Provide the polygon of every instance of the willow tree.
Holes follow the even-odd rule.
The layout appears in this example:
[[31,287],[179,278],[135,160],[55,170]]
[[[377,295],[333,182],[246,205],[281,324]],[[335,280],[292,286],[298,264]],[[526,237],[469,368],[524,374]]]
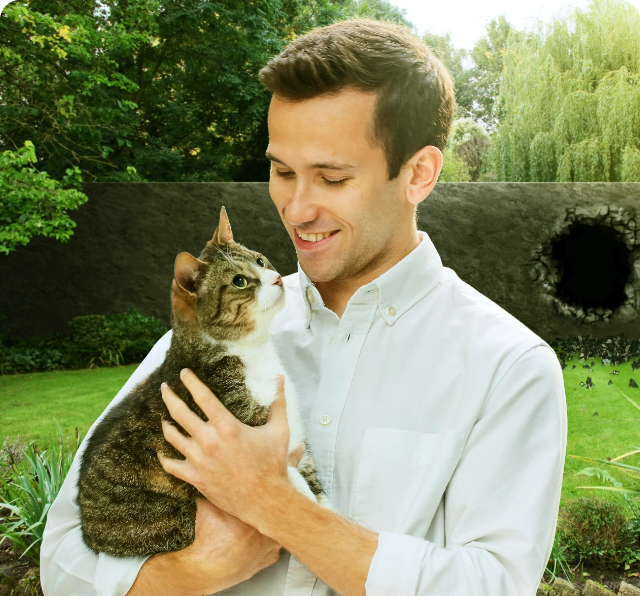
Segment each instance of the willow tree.
[[546,25],[542,24],[526,35],[511,35],[507,44],[500,97],[503,117],[492,139],[493,158],[498,181],[640,181],[640,16],[637,9],[624,0],[592,0],[587,9],[576,9]]

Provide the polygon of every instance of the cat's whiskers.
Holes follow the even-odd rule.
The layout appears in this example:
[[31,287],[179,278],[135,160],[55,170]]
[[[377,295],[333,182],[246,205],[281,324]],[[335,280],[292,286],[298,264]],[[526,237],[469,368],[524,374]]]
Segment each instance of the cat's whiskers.
[[[229,262],[232,266],[235,265],[229,256],[223,250],[218,247],[216,247],[216,250]],[[228,244],[227,247],[228,249]]]

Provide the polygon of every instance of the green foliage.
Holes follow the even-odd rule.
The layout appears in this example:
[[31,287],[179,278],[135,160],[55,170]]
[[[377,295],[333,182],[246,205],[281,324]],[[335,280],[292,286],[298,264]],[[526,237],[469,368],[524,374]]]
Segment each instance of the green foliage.
[[79,167],[87,180],[112,181],[190,181],[267,180],[269,168],[264,154],[268,141],[266,119],[270,96],[258,80],[258,71],[293,38],[312,28],[355,16],[365,16],[410,25],[403,12],[384,0],[259,0],[233,3],[225,0],[137,0],[96,2],[83,0],[70,4],[62,0],[18,0],[7,5],[0,23],[0,149],[14,149],[30,138],[38,147],[42,160],[39,166],[59,181],[68,167]]
[[638,11],[625,0],[592,0],[587,10],[576,9],[546,25],[542,24],[530,34],[511,34],[507,40],[498,105],[499,124],[493,139],[493,157],[498,180],[527,182],[572,181],[640,181],[640,18]]
[[451,148],[447,148],[443,153],[443,166],[439,178],[439,182],[467,182],[471,181],[471,177],[468,166],[463,159],[457,156]]
[[565,559],[574,562],[582,561],[587,563],[603,565],[622,565],[627,561],[636,541],[636,536],[622,506],[617,503],[593,498],[583,497],[569,502],[559,511],[557,539],[564,549],[563,555]]
[[450,34],[440,35],[430,32],[426,32],[422,38],[423,42],[427,45],[440,60],[446,68],[454,81],[457,112],[460,117],[470,114],[476,94],[476,89],[469,84],[469,80],[471,75],[471,70],[465,67],[464,61],[468,54],[466,50],[453,47]]
[[89,368],[99,366],[117,366],[141,361],[167,329],[156,318],[143,316],[137,309],[130,309],[124,313],[109,315],[93,315],[77,317],[69,322],[74,332],[69,336],[59,334],[48,337],[38,337],[13,343],[0,340],[0,374],[10,374],[52,370]]
[[[0,525],[0,544],[7,539],[13,544],[14,549],[21,551],[21,557],[27,556],[33,564],[40,565],[40,548],[48,512],[60,489],[73,461],[73,454],[65,452],[61,430],[58,448],[39,453],[34,444],[28,445],[22,454],[21,462],[12,467],[9,478],[0,477],[0,510],[6,517]],[[76,450],[79,443],[79,437],[76,437]]]
[[[64,189],[61,183],[53,179],[45,172],[39,172],[34,168],[37,162],[34,144],[27,140],[23,147],[16,151],[7,150],[0,154],[0,219],[0,253],[8,253],[14,250],[20,245],[26,245],[33,236],[40,235],[66,241],[72,235],[75,224],[67,214],[69,210],[76,209],[87,200],[86,195],[74,188]],[[66,169],[63,184],[79,184],[79,169],[75,167]]]
[[545,573],[546,579],[550,582],[562,574],[567,579],[571,581],[573,580],[573,574],[570,566],[570,562],[567,558],[568,554],[567,555],[568,546],[561,543],[557,535],[556,534]]
[[470,53],[473,64],[467,76],[467,83],[472,91],[472,104],[468,107],[469,114],[477,120],[482,121],[489,131],[494,131],[502,116],[502,104],[499,97],[499,92],[502,81],[502,76],[507,46],[509,39],[519,39],[524,35],[518,32],[502,15],[497,18],[490,20],[486,27],[487,34],[477,41]]
[[366,18],[383,21],[405,26],[411,30],[415,30],[415,25],[406,19],[406,10],[397,7],[386,0],[354,0],[351,4],[347,4],[343,13],[351,18],[355,17],[360,18]]
[[490,136],[484,127],[478,122],[470,118],[461,118],[454,121],[449,139],[448,145],[456,156],[464,161],[468,169],[470,180],[475,182],[479,180],[490,144]]

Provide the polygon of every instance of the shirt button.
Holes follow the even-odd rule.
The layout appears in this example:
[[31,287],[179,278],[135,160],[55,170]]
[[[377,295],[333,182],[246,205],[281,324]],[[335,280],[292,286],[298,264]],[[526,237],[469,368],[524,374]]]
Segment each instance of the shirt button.
[[396,314],[396,309],[392,306],[391,305],[388,309],[388,312],[390,316],[395,316]]
[[312,291],[310,287],[308,287],[307,290],[307,296],[308,300],[312,305],[314,302],[314,297]]
[[331,421],[331,419],[329,415],[321,415],[319,419],[320,424],[324,426],[329,425]]

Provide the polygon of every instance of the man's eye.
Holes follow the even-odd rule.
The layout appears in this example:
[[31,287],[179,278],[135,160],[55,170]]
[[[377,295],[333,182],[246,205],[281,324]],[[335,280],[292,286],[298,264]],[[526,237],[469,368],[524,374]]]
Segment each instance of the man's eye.
[[327,185],[332,186],[341,186],[345,184],[348,180],[348,178],[343,179],[339,180],[331,180],[323,177],[323,180]]
[[282,178],[289,179],[295,176],[295,173],[290,171],[285,171],[275,170],[276,175]]

